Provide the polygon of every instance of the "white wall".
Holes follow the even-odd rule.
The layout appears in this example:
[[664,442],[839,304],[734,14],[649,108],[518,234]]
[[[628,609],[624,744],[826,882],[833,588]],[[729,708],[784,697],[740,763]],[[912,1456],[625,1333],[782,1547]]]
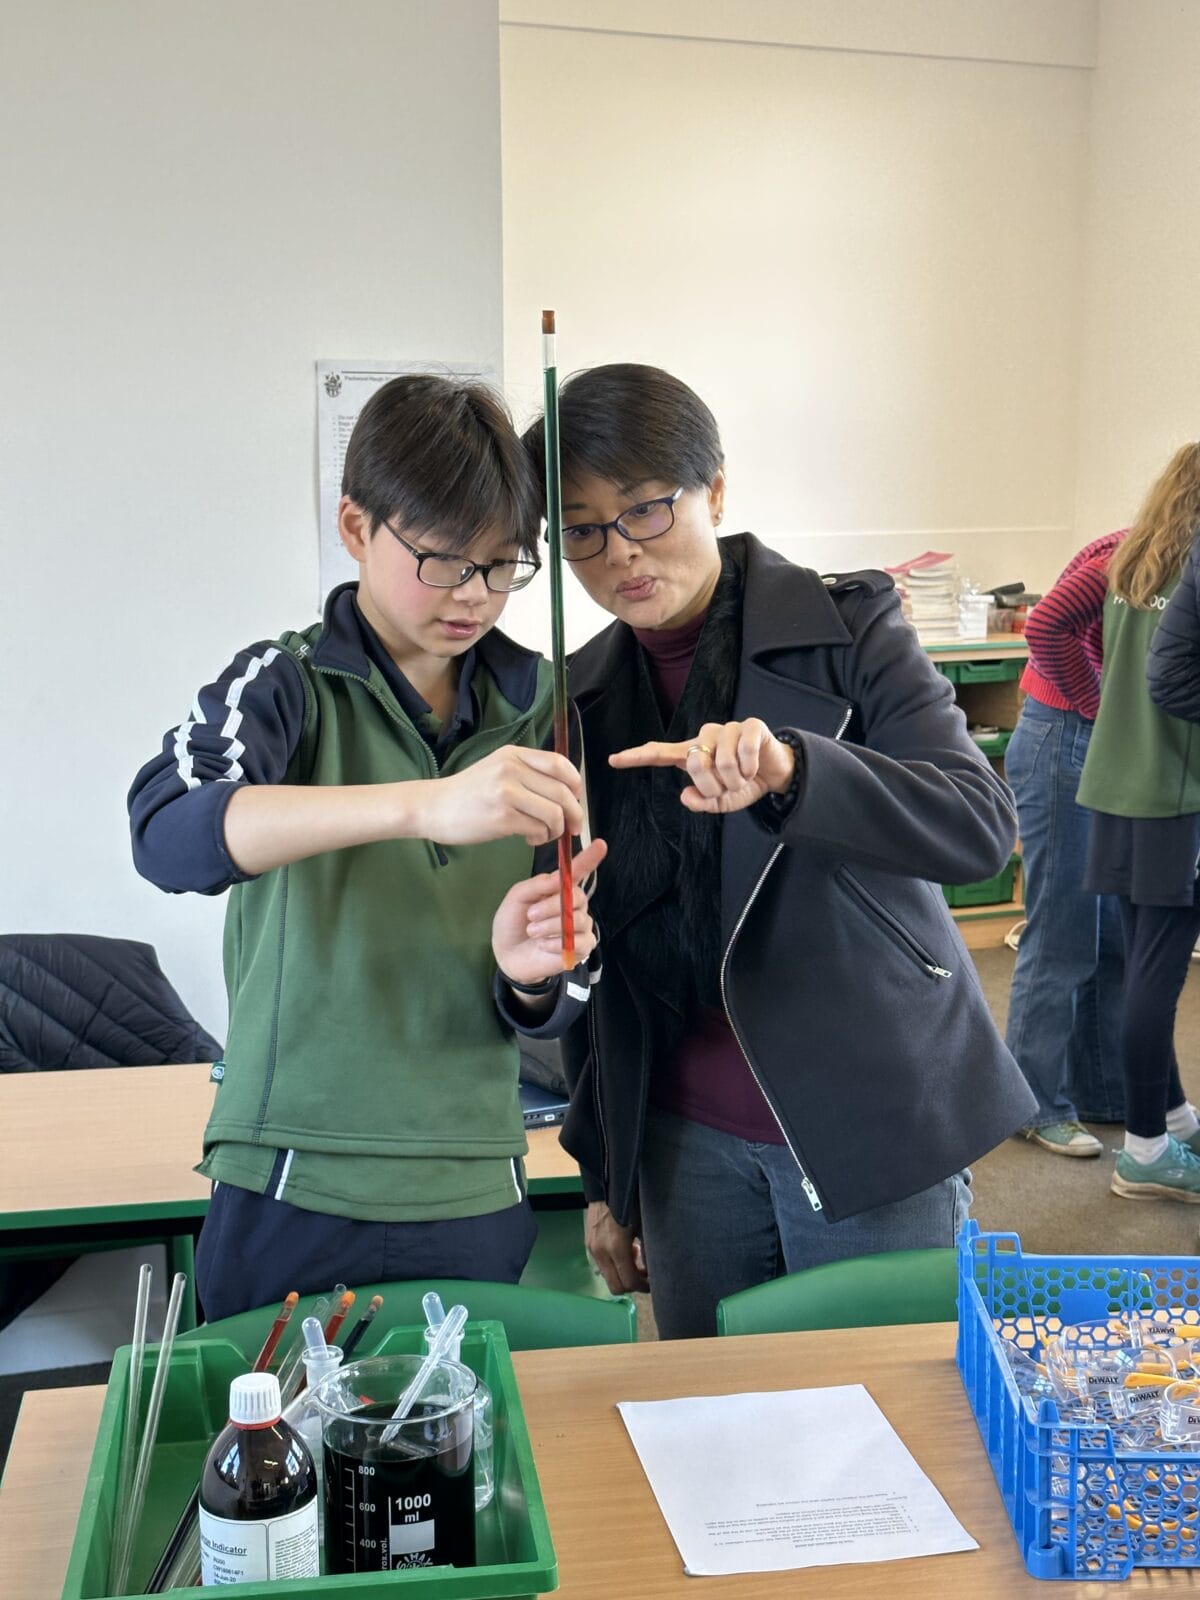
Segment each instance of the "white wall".
[[[981,582],[1049,583],[1072,544],[1090,63],[1094,48],[1093,7],[993,0],[897,6],[886,0],[682,4],[682,0],[502,0],[506,375],[518,413],[529,416],[540,402],[538,311],[557,308],[561,371],[620,358],[662,364],[691,383],[711,405],[722,427],[731,480],[726,526],[749,527],[797,558],[824,569],[891,563],[930,547],[958,551],[964,570]],[[542,642],[539,588],[511,603],[511,626]],[[569,635],[581,640],[602,620],[577,590],[569,591]]]
[[150,940],[189,1006],[220,1037],[226,1016],[218,961],[223,901],[164,897],[132,872],[123,800],[133,773],[237,648],[315,615],[317,567],[313,361],[319,357],[434,358],[500,365],[501,329],[498,42],[495,0],[208,0],[194,7],[155,0],[45,0],[5,7],[0,54],[0,174],[5,240],[0,256],[0,578],[4,600],[0,661],[5,761],[0,786],[0,916],[7,931],[88,931]]
[[1200,224],[1197,220],[1196,181],[1200,166],[1200,7],[1195,0],[1101,0],[1098,68],[1094,74],[1087,252],[1086,331],[1083,348],[1079,440],[1077,527],[1080,542],[1130,521],[1147,489],[1179,444],[1200,435]]
[[[223,902],[162,896],[132,874],[122,798],[135,769],[233,649],[313,615],[316,563],[312,361],[319,356],[506,362],[519,417],[540,402],[538,311],[557,307],[563,369],[624,357],[664,363],[698,386],[723,423],[731,475],[730,517],[821,568],[880,563],[932,545],[957,548],[976,577],[1046,583],[1075,542],[1125,519],[1174,444],[1196,430],[1197,319],[1200,5],[1188,0],[658,0],[504,0],[498,41],[496,0],[208,1],[199,9],[134,0],[6,7],[0,51],[0,307],[0,594],[0,706],[6,738],[0,789],[0,913],[7,930],[79,929],[149,939],[196,1015],[219,1035],[225,1016],[217,955]],[[546,593],[540,584],[510,605],[513,631],[542,643]],[[505,289],[501,302],[500,66],[503,86]],[[573,637],[597,625],[570,588]]]

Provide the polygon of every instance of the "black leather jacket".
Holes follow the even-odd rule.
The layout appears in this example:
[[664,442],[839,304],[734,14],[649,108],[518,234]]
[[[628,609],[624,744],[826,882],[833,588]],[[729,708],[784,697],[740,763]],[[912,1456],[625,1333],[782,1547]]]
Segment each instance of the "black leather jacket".
[[[798,1162],[811,1203],[831,1221],[910,1196],[968,1165],[1026,1122],[1036,1103],[995,1027],[973,967],[938,886],[992,877],[1008,861],[1017,829],[1012,797],[969,738],[962,713],[901,614],[892,580],[874,571],[823,580],[746,536],[742,657],[734,713],[798,732],[803,775],[795,808],[775,831],[752,810],[723,822],[721,896],[722,994],[734,1032]],[[622,863],[609,860],[593,903],[604,944],[604,972],[588,1016],[565,1040],[564,1060],[574,1092],[562,1142],[582,1165],[588,1198],[603,1198],[623,1225],[636,1221],[638,1164],[651,1068],[646,996],[620,958],[620,928],[604,925],[602,884]],[[590,771],[604,770],[608,753],[625,746],[637,641],[619,622],[582,647],[572,662],[571,681]],[[627,921],[641,909],[625,884],[621,898]],[[592,812],[592,832],[604,836],[606,816]]]

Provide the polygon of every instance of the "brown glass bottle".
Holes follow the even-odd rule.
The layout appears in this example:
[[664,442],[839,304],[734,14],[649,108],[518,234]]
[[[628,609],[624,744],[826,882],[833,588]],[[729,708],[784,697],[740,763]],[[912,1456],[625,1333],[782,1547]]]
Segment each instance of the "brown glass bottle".
[[200,1513],[202,1572],[205,1585],[318,1575],[317,1476],[311,1453],[299,1435],[281,1418],[278,1383],[273,1374],[257,1373],[235,1379],[230,1392],[231,1420],[210,1449],[200,1478]]

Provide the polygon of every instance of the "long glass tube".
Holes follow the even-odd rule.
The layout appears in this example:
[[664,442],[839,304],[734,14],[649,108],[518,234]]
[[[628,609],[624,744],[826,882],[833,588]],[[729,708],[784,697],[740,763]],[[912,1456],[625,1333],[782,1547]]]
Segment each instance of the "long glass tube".
[[[551,601],[551,648],[553,696],[553,738],[555,752],[569,758],[568,704],[564,620],[560,451],[559,444],[555,312],[546,309],[542,313],[544,399],[544,425],[546,488],[546,510]],[[563,968],[570,971],[575,965],[572,847],[570,834],[565,830],[558,840]]]

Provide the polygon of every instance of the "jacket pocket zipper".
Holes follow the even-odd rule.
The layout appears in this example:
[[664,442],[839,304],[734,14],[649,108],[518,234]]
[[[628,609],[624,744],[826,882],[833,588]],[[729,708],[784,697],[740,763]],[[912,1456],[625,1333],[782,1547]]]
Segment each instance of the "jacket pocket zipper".
[[908,931],[900,921],[844,867],[837,870],[835,877],[841,885],[872,919],[878,923],[889,938],[932,978],[942,980],[953,976],[951,971],[939,965]]
[[754,1065],[731,1016],[726,989],[726,976],[730,958],[743,924],[775,862],[785,847],[782,843],[776,847],[758,879],[739,917],[725,951],[719,974],[723,1007],[730,1029],[749,1070],[777,1124],[799,1172],[802,1188],[814,1213],[823,1211],[823,1201],[805,1170],[777,1111]]
[[[781,841],[768,859],[741,911],[726,947],[720,967],[719,978],[722,1002],[730,1029],[752,1075],[778,1125],[799,1172],[802,1188],[814,1213],[823,1211],[823,1202],[818,1191],[807,1174],[774,1104],[751,1059],[750,1054],[733,1022],[728,1001],[726,981],[730,960],[742,927],[763,885],[780,855],[786,847]],[[842,740],[853,714],[853,705],[845,705],[838,728],[833,735],[835,741]]]

